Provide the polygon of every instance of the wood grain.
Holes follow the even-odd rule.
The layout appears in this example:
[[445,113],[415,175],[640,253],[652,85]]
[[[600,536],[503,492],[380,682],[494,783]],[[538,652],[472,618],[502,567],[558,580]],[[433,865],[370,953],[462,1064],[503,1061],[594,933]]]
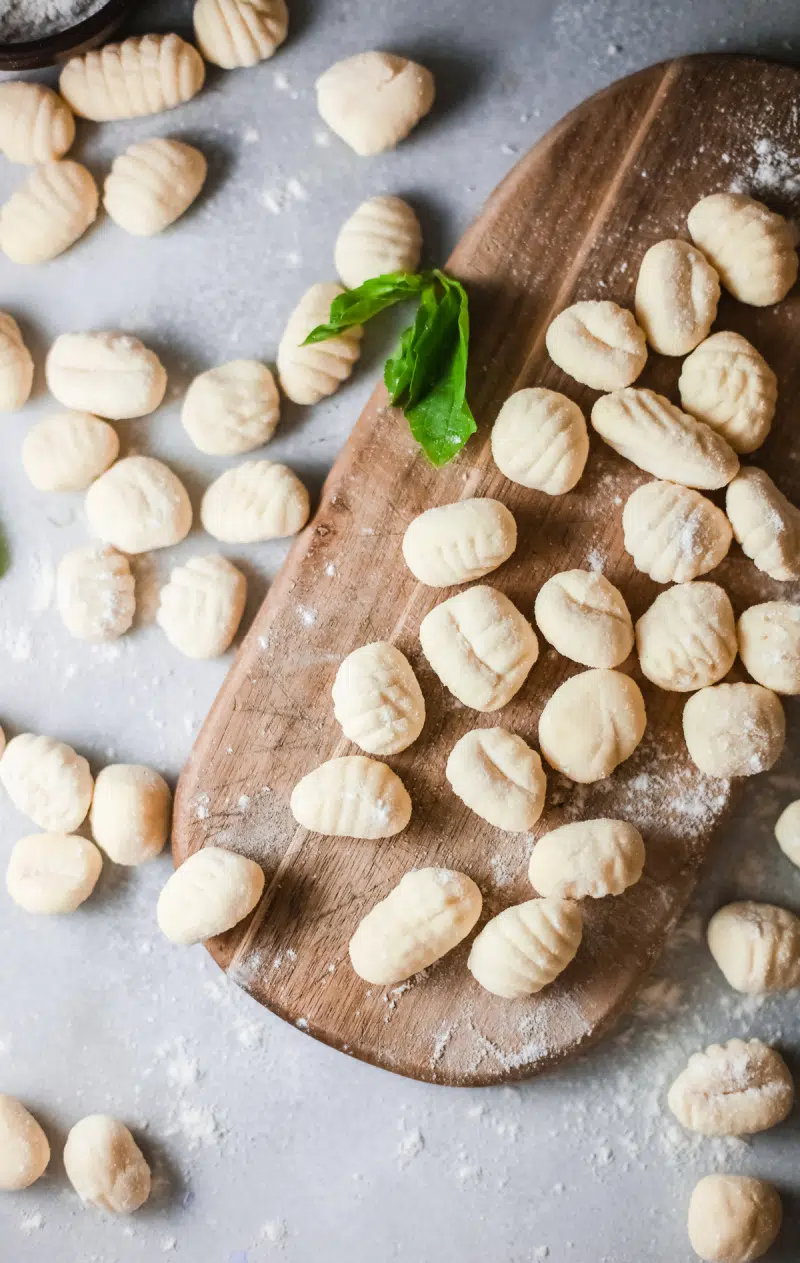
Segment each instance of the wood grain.
[[[490,460],[489,428],[510,392],[536,383],[566,392],[588,412],[597,395],[568,378],[549,361],[543,337],[553,315],[574,300],[607,296],[630,305],[643,251],[665,236],[685,235],[686,213],[700,196],[729,187],[732,176],[752,166],[755,142],[764,137],[793,154],[800,149],[796,108],[800,74],[790,68],[734,57],[697,57],[663,64],[622,81],[584,104],[553,129],[511,172],[456,249],[447,267],[469,287],[473,316],[469,395],[480,428],[461,457],[443,470],[433,471],[411,439],[403,416],[387,408],[383,387],[377,388],[325,484],[316,516],[297,542],[265,601],[204,726],[178,787],[174,839],[176,863],[207,843],[233,848],[260,860],[268,876],[265,896],[250,920],[207,946],[222,968],[261,1003],[336,1048],[404,1075],[446,1084],[484,1084],[532,1074],[584,1047],[605,1030],[632,996],[684,908],[731,798],[726,783],[706,780],[690,763],[679,731],[684,698],[644,683],[633,657],[624,667],[644,685],[649,731],[637,753],[607,781],[583,788],[550,774],[547,807],[536,834],[582,816],[619,814],[644,832],[649,855],[643,881],[620,898],[588,902],[584,943],[574,963],[554,986],[525,1002],[509,1003],[482,992],[465,968],[467,944],[409,986],[387,993],[361,982],[350,969],[346,945],[361,916],[413,866],[435,863],[468,871],[484,891],[486,916],[532,895],[525,875],[532,839],[499,832],[468,811],[447,787],[443,765],[456,740],[473,727],[503,723],[535,744],[540,710],[557,685],[580,669],[546,648],[514,701],[495,717],[467,711],[443,689],[420,653],[416,629],[429,609],[449,594],[418,585],[401,561],[400,542],[408,522],[425,508],[474,495],[496,496],[512,509],[520,526],[517,553],[490,578],[531,618],[535,593],[550,575],[567,568],[601,565],[638,618],[659,590],[623,552],[622,503],[646,477],[593,436],[588,470],[574,493],[552,499],[504,480]],[[353,751],[333,718],[329,689],[342,656],[376,638],[394,640],[414,664],[425,695],[429,721],[414,747],[388,761],[405,781],[414,802],[413,822],[397,839],[377,843],[320,837],[295,825],[287,803],[298,778],[328,758]],[[800,377],[797,348],[800,302],[795,294],[775,309],[744,308],[725,297],[715,328],[734,328],[751,338],[778,372],[781,393],[774,431],[757,457],[792,498],[800,498],[794,410]],[[786,593],[734,550],[714,575],[727,587],[737,609]],[[680,361],[652,356],[640,383],[675,397]]]

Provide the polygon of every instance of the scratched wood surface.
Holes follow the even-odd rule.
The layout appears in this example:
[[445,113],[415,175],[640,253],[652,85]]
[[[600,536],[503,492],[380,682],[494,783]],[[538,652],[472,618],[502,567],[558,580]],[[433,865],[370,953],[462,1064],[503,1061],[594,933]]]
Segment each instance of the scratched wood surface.
[[[335,1048],[398,1073],[445,1084],[482,1084],[527,1076],[587,1046],[620,1014],[662,948],[694,887],[731,796],[726,783],[706,780],[689,762],[679,730],[684,697],[659,691],[642,679],[634,657],[624,666],[644,687],[648,732],[636,755],[605,782],[582,788],[550,774],[546,809],[535,835],[582,816],[617,815],[633,820],[644,832],[649,855],[643,880],[621,898],[588,902],[584,941],[576,959],[554,986],[525,1001],[508,1002],[481,991],[466,969],[468,942],[410,985],[386,991],[363,983],[348,965],[347,942],[362,915],[412,867],[434,863],[467,871],[485,892],[484,917],[532,895],[525,872],[533,838],[502,833],[469,812],[450,790],[443,773],[448,752],[468,729],[503,723],[536,745],[539,711],[558,685],[579,669],[543,644],[540,659],[511,705],[491,717],[466,710],[444,690],[422,657],[416,633],[423,615],[448,594],[420,586],[401,562],[400,542],[408,522],[423,509],[473,495],[496,496],[516,514],[520,540],[514,557],[490,578],[531,618],[535,593],[549,576],[568,567],[599,567],[622,590],[636,619],[659,591],[623,551],[621,517],[624,500],[646,477],[593,436],[588,468],[576,491],[556,499],[513,485],[493,467],[489,443],[491,425],[505,397],[522,386],[543,385],[568,393],[588,413],[596,396],[554,367],[545,350],[544,335],[552,316],[575,300],[603,297],[631,304],[640,258],[654,241],[685,233],[686,214],[696,200],[753,171],[760,140],[788,153],[800,153],[796,105],[800,74],[791,68],[734,57],[696,57],[663,64],[617,83],[570,114],[518,163],[457,247],[447,266],[469,287],[473,317],[469,395],[480,429],[457,462],[435,472],[412,442],[403,416],[388,409],[378,386],[324,486],[319,507],[278,576],[205,723],[178,787],[174,835],[175,862],[208,843],[234,848],[259,860],[267,873],[266,893],[251,919],[207,945],[219,965],[262,1004]],[[334,721],[329,689],[343,656],[376,638],[394,641],[413,662],[429,714],[421,740],[389,761],[406,783],[415,805],[411,825],[396,838],[375,843],[310,834],[294,822],[287,803],[296,780],[326,759],[354,751]],[[795,293],[776,309],[756,310],[723,298],[716,328],[735,328],[753,340],[779,374],[780,398],[774,432],[756,457],[793,499],[800,499],[795,413],[800,379],[800,301]],[[758,572],[735,547],[713,577],[725,584],[737,609],[787,592]],[[652,356],[640,382],[675,398],[680,362]]]

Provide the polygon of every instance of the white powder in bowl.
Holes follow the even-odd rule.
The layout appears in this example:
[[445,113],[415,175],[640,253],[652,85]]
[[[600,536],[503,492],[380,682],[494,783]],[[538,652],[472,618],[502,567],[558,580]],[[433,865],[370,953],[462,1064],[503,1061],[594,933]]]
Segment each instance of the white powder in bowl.
[[5,0],[0,6],[0,43],[14,44],[37,39],[64,31],[92,15],[102,8],[106,0]]

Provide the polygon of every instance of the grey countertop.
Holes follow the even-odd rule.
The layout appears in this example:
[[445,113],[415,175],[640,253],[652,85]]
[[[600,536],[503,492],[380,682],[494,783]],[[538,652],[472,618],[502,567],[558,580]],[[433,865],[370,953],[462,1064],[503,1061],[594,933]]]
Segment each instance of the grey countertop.
[[[36,921],[4,901],[0,918],[0,1089],[25,1099],[43,1121],[55,1150],[49,1172],[32,1190],[0,1200],[0,1257],[7,1263],[153,1263],[161,1257],[196,1263],[335,1263],[366,1259],[412,1263],[631,1263],[690,1260],[684,1211],[697,1177],[721,1168],[773,1177],[786,1195],[787,1226],[773,1263],[795,1263],[800,1253],[797,1119],[749,1144],[689,1138],[664,1113],[664,1088],[691,1052],[717,1038],[755,1034],[780,1041],[800,1069],[800,1029],[796,999],[747,1000],[726,989],[702,944],[703,921],[719,902],[737,893],[800,905],[800,874],[779,856],[771,831],[781,805],[800,794],[796,764],[787,753],[773,774],[753,782],[686,919],[631,1016],[593,1053],[548,1078],[504,1089],[461,1091],[422,1086],[345,1059],[263,1011],[226,981],[202,949],[173,949],[158,936],[152,909],[170,867],[168,855],[137,872],[107,866],[97,895],[71,919]],[[439,262],[518,156],[572,105],[615,78],[670,55],[701,50],[748,51],[786,58],[800,48],[800,10],[794,0],[665,0],[493,0],[406,0],[394,5],[363,0],[291,0],[291,37],[275,59],[249,71],[213,72],[201,97],[174,114],[99,128],[82,124],[76,151],[97,174],[135,138],[168,134],[196,141],[211,159],[208,187],[193,212],[160,239],[136,241],[105,220],[63,258],[36,270],[0,263],[0,306],[17,314],[38,355],[60,331],[123,326],[157,347],[170,369],[170,400],[154,418],[120,425],[124,448],[164,456],[184,475],[194,498],[224,463],[196,453],[177,420],[179,399],[194,372],[235,355],[273,358],[286,314],[308,283],[333,276],[332,247],[340,223],[362,198],[383,190],[409,196],[423,218],[428,258]],[[203,548],[199,536],[138,566],[140,613],[135,633],[110,647],[92,648],[69,639],[52,607],[54,564],[85,536],[80,497],[39,495],[21,477],[18,448],[30,419],[47,406],[39,370],[36,397],[23,415],[3,419],[0,516],[10,539],[13,567],[0,586],[0,720],[10,731],[37,730],[68,740],[99,765],[111,759],[149,763],[175,778],[229,663],[193,664],[177,656],[152,624],[153,597],[170,564]],[[436,71],[440,97],[432,117],[394,154],[363,162],[327,133],[315,114],[313,80],[331,61],[371,46],[411,53]],[[68,1126],[88,1112],[113,1112],[133,1126],[157,1173],[152,1202],[128,1221],[81,1209],[64,1176],[59,1150]],[[352,384],[312,412],[288,408],[269,454],[288,461],[317,488],[370,390],[384,348],[375,337]],[[248,569],[251,614],[283,558],[281,545],[230,551]],[[189,4],[144,5],[136,27],[188,30]],[[5,849],[31,826],[2,798],[0,814]],[[6,197],[23,173],[0,165],[0,195]]]

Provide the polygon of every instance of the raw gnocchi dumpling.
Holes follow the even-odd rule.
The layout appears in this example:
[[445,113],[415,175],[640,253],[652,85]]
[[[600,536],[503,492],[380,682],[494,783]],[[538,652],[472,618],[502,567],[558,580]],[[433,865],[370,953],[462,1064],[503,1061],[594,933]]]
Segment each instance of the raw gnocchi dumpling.
[[147,1162],[128,1128],[121,1122],[107,1115],[90,1115],[77,1122],[69,1132],[64,1148],[63,1159],[67,1177],[83,1202],[114,1214],[129,1214],[138,1209],[149,1198],[151,1187],[151,1172]]
[[782,1223],[782,1203],[779,1195],[772,1185],[754,1178],[725,1174],[712,1174],[700,1180],[693,1191],[688,1211],[688,1233],[692,1248],[704,1263],[752,1263],[763,1256],[777,1238]]
[[716,912],[708,926],[707,939],[711,954],[730,985],[744,994],[758,995],[800,987],[800,919],[788,910],[773,905],[747,901],[730,903]]
[[577,569],[555,574],[543,585],[536,598],[534,610],[536,623],[543,636],[559,653],[586,666],[612,668],[620,665],[630,654],[634,641],[633,623],[622,593],[601,574]]
[[197,50],[174,33],[130,37],[121,43],[105,45],[102,49],[71,58],[60,74],[59,91],[77,116],[100,122],[151,115],[178,106],[193,98],[202,88],[205,77],[204,62]]
[[739,653],[748,672],[758,683],[778,693],[795,695],[800,693],[800,605],[785,601],[773,601],[750,607],[741,615],[738,626]]
[[287,397],[295,403],[309,405],[333,394],[351,374],[360,354],[360,345],[363,331],[360,326],[353,327],[336,336],[308,346],[302,344],[315,327],[328,322],[332,303],[344,290],[336,283],[319,283],[307,290],[290,316],[278,348],[277,364],[281,386]]
[[272,56],[287,37],[289,16],[285,0],[197,0],[193,12],[194,33],[199,49],[206,61],[226,69],[252,66]]
[[249,543],[290,536],[298,533],[306,523],[310,509],[309,495],[303,483],[287,466],[265,460],[250,460],[228,470],[208,486],[201,503],[201,521],[206,531],[217,539],[228,543]]
[[789,860],[800,867],[800,798],[787,806],[782,812],[775,825],[775,836],[779,846]]
[[378,51],[367,51],[335,63],[316,81],[317,108],[325,123],[360,156],[371,156],[396,147],[431,109],[435,98],[434,77],[428,69],[404,57]]
[[43,829],[53,833],[70,833],[82,823],[88,813],[93,791],[93,781],[88,762],[67,744],[48,737],[25,733],[12,739],[6,747],[0,760],[0,781],[17,809],[27,816]]
[[787,1066],[778,1052],[757,1039],[746,1041],[735,1037],[724,1045],[714,1044],[690,1058],[686,1068],[673,1083],[668,1095],[669,1108],[684,1127],[704,1135],[721,1136],[746,1136],[766,1130],[780,1123],[791,1111],[794,1098],[794,1084]]
[[119,453],[119,438],[111,425],[89,413],[72,411],[49,416],[36,423],[27,433],[22,446],[22,460],[25,471],[32,484],[40,491],[83,491],[114,463]]
[[623,820],[602,818],[567,824],[542,836],[535,845],[529,864],[529,878],[535,890],[541,895],[568,899],[599,898],[619,894],[640,880],[645,861],[645,846],[640,832],[631,824]]
[[728,673],[736,657],[738,647],[734,612],[727,594],[719,585],[708,582],[694,582],[672,586],[660,594],[636,624],[636,642],[642,674],[664,690],[678,692],[692,692],[716,683]]
[[750,776],[768,770],[776,763],[784,748],[786,729],[785,714],[776,693],[757,684],[738,683],[718,685],[702,689],[689,698],[683,712],[683,730],[689,753],[695,764],[708,776],[727,777]]
[[355,972],[366,981],[379,986],[387,986],[398,983],[427,968],[450,951],[469,934],[479,918],[482,906],[482,896],[475,882],[465,874],[442,868],[429,867],[408,872],[393,890],[362,919],[349,943],[349,955]]
[[224,654],[234,639],[244,611],[247,585],[245,575],[223,556],[213,554],[208,556],[191,558],[186,564],[173,570],[168,583],[161,590],[156,619],[172,645],[188,657],[195,659],[210,659]]
[[681,401],[685,410],[697,419],[706,423],[723,436],[738,454],[751,453],[762,444],[770,431],[777,400],[777,377],[754,346],[740,334],[730,331],[722,331],[706,339],[684,362],[679,382]]
[[746,555],[752,559],[757,567],[775,580],[786,581],[800,578],[800,510],[785,497],[766,472],[753,466],[748,466],[741,469],[726,492],[726,510],[735,538]]
[[0,311],[0,412],[16,411],[26,403],[30,395],[33,381],[34,365],[32,356],[24,342],[19,326],[10,314]]
[[491,439],[492,455],[496,465],[505,476],[517,484],[552,495],[561,495],[572,489],[581,478],[589,453],[589,439],[585,418],[578,405],[561,393],[543,388],[526,388],[512,394],[503,404],[492,429]]
[[402,544],[403,555],[409,569],[419,581],[433,587],[445,587],[468,582],[483,577],[503,564],[514,552],[517,542],[517,527],[513,514],[501,503],[488,497],[467,499],[452,504],[431,508],[414,519],[406,529]]
[[537,822],[544,808],[546,789],[546,777],[540,756],[520,737],[502,728],[473,730],[458,741],[451,752],[446,765],[446,776],[457,796],[476,814],[496,827],[511,832],[526,832]]
[[162,932],[172,942],[183,945],[191,945],[226,932],[238,924],[253,911],[263,893],[265,878],[260,865],[244,856],[218,847],[208,846],[191,854],[171,876],[162,890],[157,903],[157,921]]
[[691,209],[688,218],[688,227],[692,239],[714,266],[725,288],[739,301],[758,306],[770,305],[783,299],[794,284],[798,273],[798,258],[791,226],[784,217],[771,211],[759,201],[742,194],[719,193],[704,198]]
[[628,498],[622,516],[625,548],[632,557],[636,567],[658,583],[683,583],[699,577],[716,567],[728,553],[734,535],[726,514],[698,491],[669,482],[656,480],[642,485]]
[[582,938],[583,924],[579,905],[573,901],[555,898],[545,898],[532,900],[506,909],[487,923],[475,939],[468,960],[468,967],[474,978],[486,990],[505,999],[520,999],[539,992],[563,972],[576,955]]
[[545,705],[539,721],[539,745],[545,759],[555,769],[577,783],[592,783],[609,776],[620,763],[630,757],[642,739],[646,725],[644,700],[637,684],[629,677],[615,670],[594,669],[577,674],[560,686]]
[[418,266],[422,243],[421,227],[413,209],[399,197],[386,195],[371,198],[361,204],[345,222],[337,237],[334,256],[336,270],[343,284],[350,289],[357,287],[370,278],[396,272],[414,272]]
[[80,164],[71,160],[60,160],[38,166],[0,209],[0,248],[12,262],[26,265],[40,263],[53,259],[68,249],[87,231],[96,218],[99,201],[98,189],[90,172]]
[[0,1094],[0,1191],[18,1191],[30,1187],[44,1172],[50,1160],[50,1148],[46,1135],[36,1119],[20,1102],[11,1096]]
[[636,318],[653,350],[663,355],[682,356],[692,351],[708,334],[716,316],[720,293],[719,277],[703,254],[685,240],[672,239],[659,242],[647,251],[642,261],[636,286],[635,305]]
[[94,414],[113,420],[136,418],[151,414],[162,402],[167,386],[167,374],[157,355],[137,338],[127,334],[110,332],[61,334],[53,344],[47,356],[45,368],[48,387],[57,400],[65,407]]
[[161,852],[169,835],[172,801],[168,785],[156,771],[143,765],[118,764],[104,767],[97,776],[90,814],[91,829],[94,840],[115,863],[127,866],[134,866],[150,860]]
[[56,585],[56,602],[59,613],[68,631],[76,638],[98,643],[113,641],[128,631],[132,624],[136,608],[134,579],[127,558],[110,546],[102,543],[92,543],[71,551],[62,558],[57,570]]
[[335,717],[348,738],[369,754],[385,756],[397,753],[407,748],[419,737],[425,723],[425,702],[413,669],[405,656],[395,645],[382,641],[362,646],[348,655],[338,669],[332,689]]
[[198,449],[210,455],[234,455],[249,452],[267,443],[272,437],[278,424],[280,407],[277,387],[271,371],[260,362],[252,360],[235,360],[220,365],[197,376],[188,389],[181,412],[183,426]]
[[167,466],[152,457],[130,456],[119,461],[91,485],[86,495],[86,511],[91,532],[96,537],[126,553],[133,555],[173,545],[185,538],[191,528],[192,518],[191,504],[183,484]]
[[309,830],[331,836],[344,836],[370,840],[393,836],[403,830],[410,820],[412,809],[411,799],[400,778],[385,764],[365,756],[355,755],[329,760],[302,778],[292,790],[291,809],[296,821]]
[[592,426],[616,452],[655,477],[701,489],[717,489],[728,484],[740,468],[738,458],[725,439],[708,426],[683,412],[663,396],[647,389],[629,388],[602,397],[595,403],[591,415]]
[[75,135],[75,120],[67,104],[56,92],[42,84],[30,82],[13,81],[0,84],[0,150],[10,161],[30,165],[38,165],[62,158],[72,145]]
[[61,915],[73,913],[92,893],[102,871],[102,856],[94,843],[76,835],[58,832],[49,832],[23,837],[12,848],[6,875],[6,886],[11,899],[24,910],[35,915]]
[[546,345],[551,358],[556,365],[576,380],[596,390],[615,391],[631,385],[641,373],[647,360],[646,338],[631,312],[608,300],[578,302],[561,312],[547,328]]
[[103,204],[109,215],[122,228],[135,236],[151,236],[161,232],[184,214],[200,193],[206,177],[207,163],[203,154],[193,146],[168,138],[153,138],[132,145],[114,160],[104,185]]
[[441,603],[427,614],[420,625],[420,641],[427,660],[443,684],[465,705],[484,712],[492,712],[504,706],[522,685],[538,656],[538,641],[531,625],[504,594],[488,586],[476,586]]

